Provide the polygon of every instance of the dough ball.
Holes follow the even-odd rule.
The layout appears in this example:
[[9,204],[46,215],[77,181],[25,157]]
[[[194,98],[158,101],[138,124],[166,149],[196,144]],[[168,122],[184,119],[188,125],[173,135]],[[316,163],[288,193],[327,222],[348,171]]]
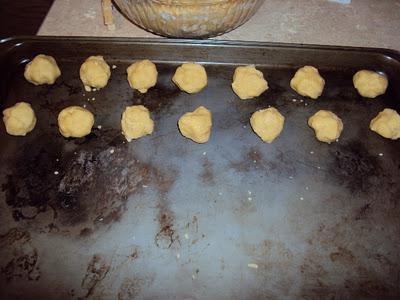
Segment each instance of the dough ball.
[[303,96],[309,97],[313,99],[317,99],[322,93],[325,85],[325,81],[320,75],[317,68],[310,66],[304,66],[297,71],[292,79],[290,83],[291,88],[299,94]]
[[249,99],[260,96],[262,93],[268,89],[268,82],[264,78],[263,73],[255,68],[256,67],[251,65],[249,66],[241,66],[236,68],[234,73],[232,87],[234,91],[239,98],[243,100]]
[[198,143],[205,143],[209,140],[211,132],[212,122],[212,117],[211,112],[206,108],[201,106],[192,112],[189,112],[185,114],[179,119],[178,124],[181,134],[186,137]]
[[254,113],[253,114],[250,119],[250,123],[255,133],[265,142],[270,143],[278,137],[283,129],[285,119],[276,108],[271,107],[266,109],[260,110]]
[[191,94],[199,92],[207,86],[207,74],[204,67],[202,65],[194,63],[185,63],[178,67],[177,69],[172,79],[172,80],[181,90]]
[[362,70],[358,72],[353,76],[353,82],[354,86],[358,91],[361,96],[368,98],[374,98],[385,93],[388,86],[388,80],[386,76],[372,71],[366,70]]
[[132,89],[137,89],[141,93],[147,93],[148,89],[156,85],[158,73],[155,64],[149,60],[141,60],[143,61],[138,61],[129,66],[127,70],[128,76],[128,81]]
[[375,132],[384,137],[389,139],[396,140],[400,138],[400,116],[395,110],[391,109],[385,109],[379,113],[370,123],[370,129]]
[[329,143],[333,142],[340,137],[340,135],[343,129],[343,124],[340,118],[335,114],[330,111],[320,110],[308,119],[308,125],[315,130],[316,137],[319,141]]
[[26,80],[35,85],[50,84],[54,84],[55,80],[62,74],[54,58],[51,56],[41,54],[36,56],[33,60],[26,65],[24,73]]
[[34,112],[30,104],[23,102],[19,102],[13,106],[8,108],[3,111],[3,120],[8,134],[16,136],[24,136],[28,133],[34,129],[37,120]]
[[58,120],[59,130],[62,135],[67,138],[71,137],[78,138],[83,137],[90,134],[92,127],[94,123],[94,117],[92,113],[84,108],[77,106],[71,106],[64,109],[60,112],[58,116]]
[[94,89],[98,89],[102,88],[106,86],[111,75],[110,66],[107,64],[102,56],[91,56],[80,66],[80,77],[85,87],[85,91],[91,91],[93,87]]
[[138,105],[132,106],[127,107],[123,113],[121,123],[123,134],[129,143],[133,139],[137,139],[144,136],[152,133],[154,128],[154,122],[150,117],[150,113],[148,109],[142,105]]

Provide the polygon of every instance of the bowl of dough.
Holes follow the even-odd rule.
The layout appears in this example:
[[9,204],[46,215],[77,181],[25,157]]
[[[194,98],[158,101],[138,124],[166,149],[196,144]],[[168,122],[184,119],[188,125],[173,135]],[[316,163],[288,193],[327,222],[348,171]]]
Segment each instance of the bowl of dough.
[[184,38],[204,38],[216,36],[230,31],[245,23],[254,15],[264,1],[265,0],[113,0],[123,14],[130,20],[137,25],[151,32],[162,36]]

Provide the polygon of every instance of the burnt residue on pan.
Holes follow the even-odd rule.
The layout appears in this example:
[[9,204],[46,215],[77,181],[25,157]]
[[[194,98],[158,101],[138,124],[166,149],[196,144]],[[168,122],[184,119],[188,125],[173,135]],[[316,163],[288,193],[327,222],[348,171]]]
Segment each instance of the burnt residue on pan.
[[132,251],[132,252],[129,256],[130,259],[133,260],[137,259],[139,256],[139,252],[138,248],[134,248]]
[[338,247],[338,249],[330,254],[329,256],[332,262],[336,262],[347,263],[349,264],[354,263],[355,259],[356,259],[352,252],[351,251],[347,249],[342,247]]
[[80,94],[82,91],[82,87],[79,85],[73,85],[68,83],[64,81],[61,81],[61,84],[67,89],[68,95],[69,97]]
[[335,159],[329,170],[329,176],[335,175],[340,185],[344,185],[353,193],[366,192],[370,189],[375,189],[379,181],[379,177],[384,176],[382,168],[379,162],[379,158],[377,155],[373,156],[367,151],[361,142],[353,141],[340,147],[334,154]]
[[169,249],[173,245],[175,241],[179,241],[179,236],[177,236],[174,227],[174,215],[171,210],[170,211],[163,201],[158,205],[159,211],[157,216],[157,220],[159,224],[159,230],[155,236],[155,245],[160,248],[165,249]]
[[[284,296],[288,296],[291,288],[295,283],[295,279],[291,271],[295,262],[295,254],[283,242],[271,239],[266,239],[256,244],[243,244],[239,246],[251,257],[251,263],[256,266],[257,282],[256,289],[249,291],[250,295],[245,299],[275,299]],[[273,274],[282,273],[279,279]]]
[[81,282],[81,287],[87,291],[84,297],[86,299],[93,295],[96,289],[106,277],[110,270],[110,264],[105,261],[99,254],[92,255],[92,257],[87,267],[86,273]]
[[158,211],[157,215],[158,231],[155,236],[154,241],[156,246],[163,249],[169,249],[176,243],[180,244],[179,237],[174,224],[175,216],[169,205],[168,194],[169,191],[172,187],[178,174],[173,168],[170,173],[164,173],[157,171],[154,173],[156,185],[159,193],[159,200],[157,206]]
[[173,98],[179,95],[180,91],[176,86],[166,85],[162,83],[158,83],[157,87],[149,90],[147,93],[143,94],[137,91],[133,91],[132,103],[136,105],[141,104],[145,104],[148,109],[152,112],[156,113],[162,109],[165,110],[169,108],[173,103]]
[[[168,208],[165,198],[178,173],[172,172],[168,174],[150,164],[141,162],[136,158],[133,150],[123,141],[123,137],[115,130],[102,130],[82,139],[66,141],[67,145],[62,146],[65,141],[60,141],[61,137],[45,146],[29,144],[18,152],[12,168],[2,188],[6,196],[6,202],[12,211],[15,221],[24,221],[35,228],[35,224],[46,225],[46,228],[68,233],[85,238],[100,226],[108,225],[119,220],[126,209],[126,203],[129,196],[143,192],[143,186],[151,185],[159,191],[160,201],[160,236],[167,236],[171,243],[176,239],[172,224],[173,214]],[[42,140],[48,138],[43,135]]]
[[[290,214],[292,218],[288,219],[291,228],[296,236],[298,242],[302,241],[306,243],[301,255],[295,255],[293,263],[288,273],[294,276],[300,272],[302,279],[301,289],[298,294],[304,298],[325,297],[327,293],[342,298],[366,298],[370,299],[390,297],[396,294],[399,279],[392,274],[397,274],[400,267],[397,254],[387,249],[386,244],[393,242],[397,243],[399,234],[398,220],[400,216],[398,210],[391,205],[389,199],[378,197],[379,191],[369,190],[368,198],[364,192],[355,193],[352,198],[343,198],[337,190],[337,197],[322,198],[318,199],[318,203],[324,203],[318,207],[311,199],[306,202],[295,202],[290,207]],[[309,226],[313,229],[305,235],[301,228],[295,228],[300,223],[304,226]],[[374,203],[370,204],[371,199],[375,199]],[[300,218],[307,221],[300,222]],[[356,204],[361,203],[358,209]]]
[[[55,210],[53,223],[59,226],[69,226],[88,222],[94,225],[100,218],[107,223],[113,219],[118,219],[124,208],[124,203],[130,193],[137,190],[141,183],[146,181],[146,166],[138,168],[132,166],[136,164],[136,160],[125,162],[122,150],[115,150],[115,156],[110,151],[112,142],[116,135],[116,131],[102,133],[94,139],[90,137],[80,140],[67,142],[73,151],[62,153],[61,143],[57,143],[57,139],[45,147],[41,146],[27,145],[17,156],[11,175],[7,175],[7,181],[3,187],[6,192],[6,202],[12,208],[16,221],[27,218],[23,212],[25,207],[36,207],[38,212],[37,216],[49,209]],[[76,143],[80,144],[79,152],[75,151]],[[125,171],[128,177],[122,176]],[[128,179],[129,185],[124,181]],[[114,197],[108,198],[113,193]],[[110,172],[114,176],[109,176]]]
[[[310,239],[310,251],[309,255],[305,256],[300,268],[301,272],[306,280],[303,285],[301,294],[306,298],[313,297],[317,295],[326,295],[327,292],[344,298],[363,298],[390,297],[396,289],[398,283],[398,279],[390,276],[389,274],[395,274],[399,268],[398,264],[393,262],[381,253],[373,258],[369,255],[377,250],[366,248],[364,245],[357,243],[345,245],[341,240],[347,236],[345,224],[352,226],[350,219],[343,219],[341,223],[333,226],[328,226],[322,225],[319,230],[315,232],[314,238]],[[336,242],[338,246],[332,247]]]
[[[356,199],[360,199],[352,212],[354,220],[358,221],[370,218],[375,218],[382,217],[388,222],[399,216],[398,205],[400,197],[400,190],[397,183],[398,179],[398,169],[394,161],[390,167],[385,167],[381,158],[377,153],[374,155],[370,153],[372,149],[368,150],[361,142],[352,141],[340,146],[337,150],[330,152],[333,157],[332,163],[328,164],[327,175],[332,180],[340,186],[345,188]],[[381,194],[384,190],[384,196]],[[390,153],[385,154],[390,156]]]
[[38,281],[42,275],[38,263],[39,255],[38,257],[38,252],[32,241],[30,233],[19,228],[12,228],[5,234],[0,236],[0,257],[2,258],[0,264],[0,272],[2,277],[8,282],[14,279],[21,280]]
[[121,284],[117,295],[118,300],[124,300],[135,299],[135,297],[137,297],[140,292],[143,281],[138,279],[125,278]]
[[362,205],[358,210],[355,215],[354,219],[358,221],[359,220],[366,218],[370,212],[372,208],[373,203],[372,202],[368,202],[368,203]]
[[116,295],[118,300],[127,300],[136,299],[140,294],[144,288],[146,288],[153,283],[154,279],[155,278],[149,277],[128,277],[123,279],[118,289],[117,295]]
[[232,161],[229,166],[240,173],[260,172],[262,174],[269,180],[279,180],[283,178],[287,179],[288,177],[295,176],[297,172],[296,167],[297,162],[292,162],[289,158],[291,151],[284,152],[280,151],[277,152],[272,159],[266,159],[264,156],[263,151],[256,146],[250,148],[244,152],[242,160],[238,161]]

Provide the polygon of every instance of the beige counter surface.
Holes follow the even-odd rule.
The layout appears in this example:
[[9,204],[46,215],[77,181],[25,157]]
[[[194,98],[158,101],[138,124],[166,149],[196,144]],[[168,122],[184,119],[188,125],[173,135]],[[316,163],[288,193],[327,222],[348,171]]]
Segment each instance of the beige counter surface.
[[[266,0],[260,9],[250,21],[233,31],[218,37],[218,39],[235,40],[317,44],[392,48],[400,51],[400,1],[392,0],[354,0],[349,4],[341,4],[324,0]],[[42,35],[67,36],[131,37],[157,37],[141,29],[133,24],[118,12],[114,11],[116,26],[116,30],[110,31],[103,24],[100,0],[56,0],[37,34]]]

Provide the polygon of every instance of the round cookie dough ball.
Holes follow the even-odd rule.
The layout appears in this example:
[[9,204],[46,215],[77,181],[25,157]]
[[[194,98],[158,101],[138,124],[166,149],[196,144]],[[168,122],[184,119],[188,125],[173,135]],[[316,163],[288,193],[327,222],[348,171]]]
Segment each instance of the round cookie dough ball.
[[299,94],[303,96],[312,98],[313,99],[317,99],[322,93],[325,85],[325,81],[320,75],[317,68],[310,66],[304,66],[297,71],[292,79],[290,83],[291,88]]
[[39,54],[30,62],[25,66],[24,76],[26,80],[35,85],[49,84],[49,85],[53,84],[56,80],[61,74],[60,70],[55,59],[51,56],[43,55],[44,54]]
[[127,68],[128,79],[129,85],[130,83],[131,88],[136,89],[141,93],[147,93],[148,89],[156,85],[158,73],[155,64],[149,60],[142,60],[134,63]]
[[396,140],[400,138],[400,116],[395,110],[391,109],[385,109],[379,113],[370,123],[370,129],[375,132],[384,137],[389,139]]
[[209,140],[211,132],[212,122],[212,117],[211,112],[206,108],[201,106],[192,112],[189,112],[185,114],[179,119],[178,124],[181,134],[197,143],[205,143]]
[[339,138],[343,129],[343,124],[341,120],[337,115],[330,111],[320,110],[308,119],[308,125],[315,130],[316,137],[319,141],[329,143],[333,142]]
[[279,136],[283,129],[285,119],[276,108],[271,107],[266,109],[260,110],[254,113],[253,114],[250,119],[250,123],[255,133],[265,142],[270,143],[276,139]]
[[369,70],[361,70],[356,73],[353,77],[353,82],[354,86],[358,91],[361,96],[368,98],[374,98],[385,93],[388,86],[388,80],[386,76]]
[[121,123],[123,134],[129,143],[133,139],[137,139],[144,136],[152,133],[154,128],[154,122],[150,117],[150,113],[148,109],[142,105],[138,105],[132,106],[127,107],[123,113]]
[[92,127],[94,123],[94,117],[92,113],[86,109],[79,106],[71,106],[64,109],[59,113],[58,118],[58,122],[59,130],[62,135],[67,138],[71,137],[78,138],[83,137],[90,134]]
[[3,111],[3,120],[8,134],[16,136],[24,136],[33,130],[36,124],[37,119],[33,110],[30,104],[23,102],[19,102],[13,106],[8,108]]
[[239,98],[243,100],[249,99],[260,96],[262,93],[268,89],[268,82],[264,78],[263,73],[255,68],[255,66],[252,65],[248,66],[241,66],[236,68],[233,77],[232,89]]
[[84,85],[86,91],[90,92],[92,89],[100,89],[106,86],[111,75],[110,66],[107,64],[102,56],[91,56],[80,66],[80,78]]
[[191,94],[199,92],[207,86],[207,74],[205,69],[202,65],[195,63],[185,63],[178,67],[177,69],[172,79],[172,80],[181,90]]

